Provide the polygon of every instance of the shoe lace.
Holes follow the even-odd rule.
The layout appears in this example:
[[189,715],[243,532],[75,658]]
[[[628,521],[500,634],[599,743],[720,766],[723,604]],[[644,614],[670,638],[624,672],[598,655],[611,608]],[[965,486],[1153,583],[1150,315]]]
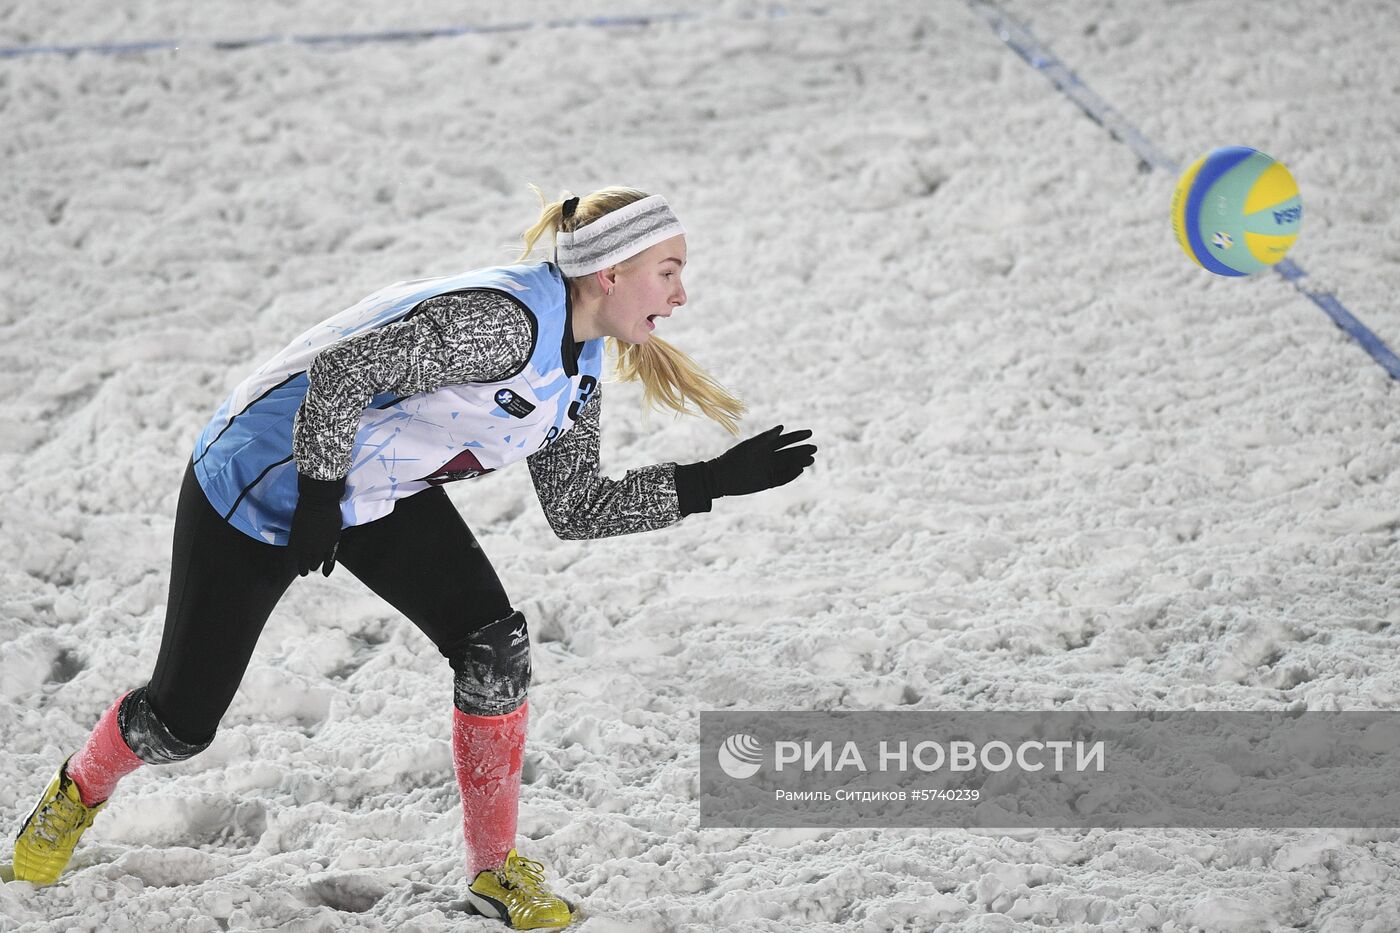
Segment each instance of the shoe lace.
[[546,892],[541,890],[544,886],[544,866],[539,862],[517,855],[506,864],[501,873],[508,887],[522,889],[532,896],[542,896],[553,897]]
[[66,794],[60,793],[56,798],[44,804],[34,818],[34,836],[54,845],[59,844],[60,840],[72,833],[82,822],[86,815],[86,809],[68,798]]

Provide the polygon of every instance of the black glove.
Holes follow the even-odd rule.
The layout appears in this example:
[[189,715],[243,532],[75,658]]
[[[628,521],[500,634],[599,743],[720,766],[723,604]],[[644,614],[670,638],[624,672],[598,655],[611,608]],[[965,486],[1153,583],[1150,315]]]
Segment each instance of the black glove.
[[710,500],[725,496],[745,495],[786,484],[797,478],[805,468],[814,462],[815,445],[790,446],[813,436],[810,429],[781,434],[784,426],[780,425],[739,443],[716,459],[677,467],[676,482],[683,515],[709,510]]
[[293,516],[290,532],[289,549],[296,568],[301,576],[306,576],[311,570],[322,568],[323,575],[328,577],[334,568],[336,547],[341,531],[340,500],[345,488],[345,479],[319,480],[298,474],[298,500]]

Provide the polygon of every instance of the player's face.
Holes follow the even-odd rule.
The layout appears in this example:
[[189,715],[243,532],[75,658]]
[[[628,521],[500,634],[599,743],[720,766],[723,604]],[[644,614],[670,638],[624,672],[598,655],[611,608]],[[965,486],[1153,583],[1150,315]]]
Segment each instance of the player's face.
[[686,262],[686,243],[684,235],[678,235],[653,246],[618,266],[613,294],[607,297],[606,314],[609,335],[631,344],[645,343],[656,328],[656,322],[670,316],[674,309],[684,305],[687,297],[682,281],[682,272]]

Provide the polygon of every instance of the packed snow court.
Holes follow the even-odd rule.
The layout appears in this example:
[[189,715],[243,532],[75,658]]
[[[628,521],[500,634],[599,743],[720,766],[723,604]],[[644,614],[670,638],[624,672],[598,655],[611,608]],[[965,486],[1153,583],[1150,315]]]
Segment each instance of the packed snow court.
[[[129,10],[91,3],[0,10],[0,45],[183,39],[180,52],[30,56],[0,60],[3,328],[0,669],[0,809],[12,839],[47,781],[118,695],[149,677],[162,640],[178,492],[197,437],[233,387],[300,333],[388,283],[510,264],[537,209],[530,181],[551,198],[620,183],[665,196],[686,226],[686,303],[656,327],[748,405],[740,438],[778,424],[811,429],[822,450],[806,476],[649,533],[568,542],[555,536],[524,466],[443,487],[529,625],[532,671],[517,842],[591,930],[1385,930],[1400,926],[1394,831],[705,830],[697,819],[700,709],[1390,709],[1400,696],[1390,634],[1397,617],[1394,381],[1277,275],[1220,281],[1184,260],[1166,218],[1172,188],[1015,56],[964,2],[772,10],[741,1],[652,26],[547,28],[343,47],[270,44],[219,52],[204,40],[683,12],[678,6],[527,3],[505,13],[425,1],[355,12],[313,3]],[[296,580],[269,620],[212,746],[183,763],[135,770],[91,827],[58,885],[0,884],[0,929],[495,930],[500,921],[467,915],[461,802],[451,759],[453,674],[432,640],[347,572]],[[1301,186],[1308,219],[1292,256],[1393,347],[1400,343],[1400,231],[1389,219],[1400,172],[1396,10],[1379,2],[1307,7],[1199,1],[1162,5],[1004,3],[1141,131],[1182,161],[1222,144],[1249,144],[1285,160]],[[643,413],[640,387],[603,381],[602,473],[714,458],[737,440],[712,420]]]

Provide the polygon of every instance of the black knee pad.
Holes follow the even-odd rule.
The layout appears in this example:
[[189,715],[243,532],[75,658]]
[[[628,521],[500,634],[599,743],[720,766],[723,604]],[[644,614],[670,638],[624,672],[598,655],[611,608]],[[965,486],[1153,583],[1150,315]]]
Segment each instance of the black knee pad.
[[212,743],[214,735],[199,743],[189,743],[174,736],[152,709],[146,687],[131,691],[123,700],[118,710],[118,727],[122,737],[132,751],[147,764],[167,764],[186,760],[203,751]]
[[516,709],[525,702],[531,674],[528,632],[524,615],[517,610],[506,617],[490,623],[475,631],[447,654],[454,673],[454,701],[456,708],[467,714],[488,716],[503,715]]

